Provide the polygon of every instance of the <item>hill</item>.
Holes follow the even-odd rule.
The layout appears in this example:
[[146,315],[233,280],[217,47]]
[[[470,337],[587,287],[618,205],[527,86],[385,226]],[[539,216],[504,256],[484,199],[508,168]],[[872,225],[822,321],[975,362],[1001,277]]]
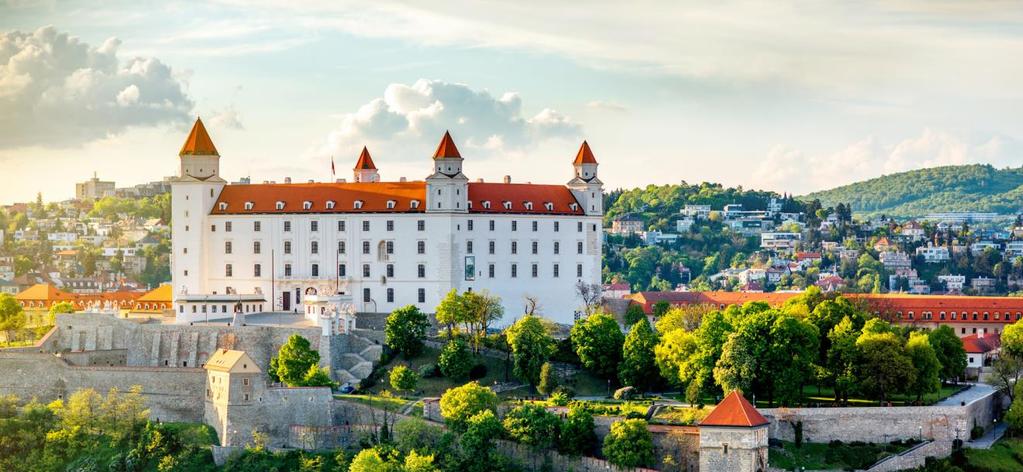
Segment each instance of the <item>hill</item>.
[[1023,168],[996,169],[989,165],[975,165],[949,166],[922,169],[888,175],[827,190],[809,194],[799,198],[805,201],[819,200],[824,207],[845,203],[851,205],[853,212],[896,216],[921,216],[934,212],[957,211],[992,212],[1003,214],[1014,214],[1023,209]]

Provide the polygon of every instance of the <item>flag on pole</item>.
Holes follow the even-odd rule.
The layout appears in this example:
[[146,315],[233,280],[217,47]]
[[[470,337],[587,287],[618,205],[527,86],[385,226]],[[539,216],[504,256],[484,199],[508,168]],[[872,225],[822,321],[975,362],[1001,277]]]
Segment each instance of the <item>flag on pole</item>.
[[336,177],[336,174],[334,160],[332,154],[331,157],[331,165],[332,177]]

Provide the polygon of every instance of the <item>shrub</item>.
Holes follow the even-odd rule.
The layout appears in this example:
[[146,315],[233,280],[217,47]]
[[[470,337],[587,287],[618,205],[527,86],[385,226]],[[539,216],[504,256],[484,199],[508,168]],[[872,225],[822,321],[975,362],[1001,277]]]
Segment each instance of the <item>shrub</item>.
[[543,449],[551,448],[556,442],[561,426],[561,422],[559,418],[539,404],[526,404],[515,408],[508,413],[504,419],[503,426],[509,437],[518,442]]
[[498,400],[497,396],[490,388],[480,386],[477,382],[471,382],[461,386],[447,390],[440,399],[441,414],[454,431],[464,432],[469,418],[481,412],[486,411],[496,412]]
[[487,374],[488,370],[485,364],[480,363],[473,366],[470,370],[468,374],[470,381],[478,380],[484,378]]
[[567,406],[570,401],[569,397],[565,393],[557,391],[550,395],[548,401],[550,405],[557,406]]
[[459,338],[457,338],[448,342],[443,349],[438,360],[438,365],[444,376],[455,379],[464,379],[472,367],[472,363],[471,354],[465,341]]
[[635,390],[632,386],[627,386],[618,389],[613,393],[613,398],[617,400],[629,400],[634,396]]
[[603,455],[613,464],[625,467],[638,467],[650,465],[654,462],[654,454],[652,437],[647,428],[647,422],[639,419],[627,419],[613,423],[610,432],[605,439],[603,447]]
[[588,454],[592,452],[597,442],[597,438],[594,429],[594,421],[592,415],[583,408],[578,406],[573,406],[569,411],[562,425],[560,440],[558,444],[558,450],[569,455],[581,455]]
[[419,379],[418,373],[403,365],[400,365],[393,368],[391,371],[389,379],[391,387],[400,392],[410,392],[416,389]]
[[420,367],[418,370],[421,378],[428,378],[439,377],[441,374],[439,366],[436,364],[428,364]]

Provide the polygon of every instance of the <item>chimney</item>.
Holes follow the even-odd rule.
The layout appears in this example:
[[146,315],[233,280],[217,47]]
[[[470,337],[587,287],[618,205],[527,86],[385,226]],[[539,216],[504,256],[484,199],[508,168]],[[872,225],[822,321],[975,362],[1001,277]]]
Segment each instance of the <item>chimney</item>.
[[290,177],[285,177],[284,179],[284,183],[287,184],[291,184],[291,182],[292,182]]
[[477,181],[477,183],[484,183],[484,179],[482,178],[478,178]]
[[503,183],[508,184],[512,183],[511,182],[511,178],[510,175],[505,175],[503,178]]
[[263,183],[265,184],[269,184],[272,182],[268,180],[264,180]]
[[315,180],[314,179],[310,179],[309,178],[308,183],[312,184],[310,183],[315,183]]
[[399,182],[402,182],[403,183],[407,181],[406,179],[407,178],[403,176],[399,178]]
[[346,178],[342,178],[338,179],[340,183],[347,183],[347,182]]

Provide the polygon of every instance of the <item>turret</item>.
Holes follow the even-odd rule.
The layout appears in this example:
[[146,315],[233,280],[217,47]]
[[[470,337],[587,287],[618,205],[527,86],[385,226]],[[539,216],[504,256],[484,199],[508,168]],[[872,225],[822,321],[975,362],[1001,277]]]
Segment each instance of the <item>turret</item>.
[[584,140],[573,163],[574,171],[574,177],[567,185],[583,208],[587,215],[603,215],[602,183],[597,176],[597,170],[598,164],[587,142]]
[[379,173],[365,145],[353,170],[353,176],[354,182],[379,182]]
[[201,119],[197,118],[190,133],[179,152],[180,164],[180,171],[179,178],[192,177],[199,180],[207,180],[211,178],[219,178],[219,154],[212,141]]
[[449,132],[445,132],[433,157],[434,173],[426,178],[427,190],[427,212],[467,212],[468,179],[462,172],[462,164],[463,160]]

